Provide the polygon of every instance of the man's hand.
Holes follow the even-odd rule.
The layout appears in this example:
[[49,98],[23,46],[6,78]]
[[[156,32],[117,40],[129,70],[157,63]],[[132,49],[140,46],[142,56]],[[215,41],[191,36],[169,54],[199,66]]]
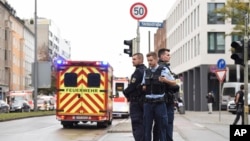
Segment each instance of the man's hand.
[[161,76],[157,79],[161,82],[165,82],[166,80],[165,76]]

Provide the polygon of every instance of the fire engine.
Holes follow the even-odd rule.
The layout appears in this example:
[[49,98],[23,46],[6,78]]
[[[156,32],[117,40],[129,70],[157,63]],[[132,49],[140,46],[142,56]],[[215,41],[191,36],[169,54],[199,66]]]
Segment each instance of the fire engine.
[[57,90],[56,97],[57,97],[56,104],[57,102],[56,116],[57,120],[59,120],[64,128],[68,128],[76,125],[79,123],[96,122],[98,127],[106,127],[112,124],[113,117],[112,114],[112,102],[113,94],[112,90],[113,70],[112,66],[108,63],[101,61],[65,61],[57,60],[56,64],[57,76]]
[[113,93],[117,94],[115,95],[117,96],[113,98],[113,116],[116,117],[126,118],[129,117],[129,103],[123,93],[123,90],[127,87],[129,82],[129,78],[127,77],[114,77],[113,82]]

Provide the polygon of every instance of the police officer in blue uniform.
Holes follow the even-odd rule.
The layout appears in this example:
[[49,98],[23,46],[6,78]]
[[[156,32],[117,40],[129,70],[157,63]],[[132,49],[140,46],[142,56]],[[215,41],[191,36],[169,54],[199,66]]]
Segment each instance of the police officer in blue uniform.
[[[166,87],[166,92],[165,90],[166,96],[166,104],[168,119],[168,125],[166,131],[166,135],[167,141],[173,141],[173,137],[174,117],[174,105],[175,95],[173,95],[179,91],[179,85],[171,86],[167,84]],[[158,54],[159,60],[158,64],[162,66],[167,68],[172,75],[175,76],[174,72],[173,74],[169,67],[170,55],[170,50],[165,48],[161,48],[163,49],[159,49]],[[157,125],[157,123],[154,127],[153,132],[153,141],[159,141],[159,131]]]
[[132,62],[134,67],[136,68],[134,72],[131,77],[130,82],[128,86],[123,92],[126,97],[130,102],[130,115],[132,127],[132,130],[135,141],[144,141],[143,116],[143,98],[144,96],[142,92],[141,84],[144,72],[144,71],[146,68],[146,67],[143,63],[143,54],[139,53],[135,53],[132,57]]
[[167,111],[165,101],[165,90],[166,84],[172,85],[170,86],[176,85],[176,83],[172,75],[166,67],[160,66],[158,64],[158,58],[156,53],[154,52],[149,52],[147,55],[147,60],[150,68],[145,71],[142,83],[143,85],[143,90],[145,90],[145,97],[143,121],[144,123],[144,135],[145,141],[151,141],[152,126],[154,121],[156,125],[157,123],[157,128],[159,135],[159,140],[162,141],[167,141],[166,138],[166,131],[168,122]]

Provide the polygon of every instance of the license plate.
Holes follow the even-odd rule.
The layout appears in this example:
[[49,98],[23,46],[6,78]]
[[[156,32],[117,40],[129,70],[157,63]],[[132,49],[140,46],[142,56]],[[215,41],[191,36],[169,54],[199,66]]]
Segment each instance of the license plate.
[[88,119],[88,116],[76,116],[76,119]]
[[118,113],[113,113],[113,116],[116,117],[121,117],[122,115]]
[[232,109],[236,107],[234,106],[230,106],[231,109],[232,107]]

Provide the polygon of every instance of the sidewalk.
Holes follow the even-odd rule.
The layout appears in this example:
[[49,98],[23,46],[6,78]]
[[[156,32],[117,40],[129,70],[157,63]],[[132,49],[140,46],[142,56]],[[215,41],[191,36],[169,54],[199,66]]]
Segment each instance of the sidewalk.
[[[226,111],[214,111],[211,115],[210,113],[209,115],[207,111],[198,112],[192,111],[187,111],[183,114],[175,113],[174,130],[173,137],[174,141],[187,141],[185,140],[194,141],[201,141],[199,140],[208,141],[214,140],[219,141],[228,141],[229,139],[229,126],[233,121],[235,119],[235,115],[232,114]],[[126,118],[123,122],[119,123],[108,130],[107,134],[98,140],[99,141],[134,141],[133,134],[132,136],[131,120]],[[250,114],[249,116],[249,121],[250,119]]]
[[[130,119],[126,119],[126,121],[118,124],[110,129],[109,129],[107,134],[97,141],[134,141],[134,139],[132,133],[131,121]],[[185,141],[176,130],[174,130],[173,135],[174,140],[177,141]]]

